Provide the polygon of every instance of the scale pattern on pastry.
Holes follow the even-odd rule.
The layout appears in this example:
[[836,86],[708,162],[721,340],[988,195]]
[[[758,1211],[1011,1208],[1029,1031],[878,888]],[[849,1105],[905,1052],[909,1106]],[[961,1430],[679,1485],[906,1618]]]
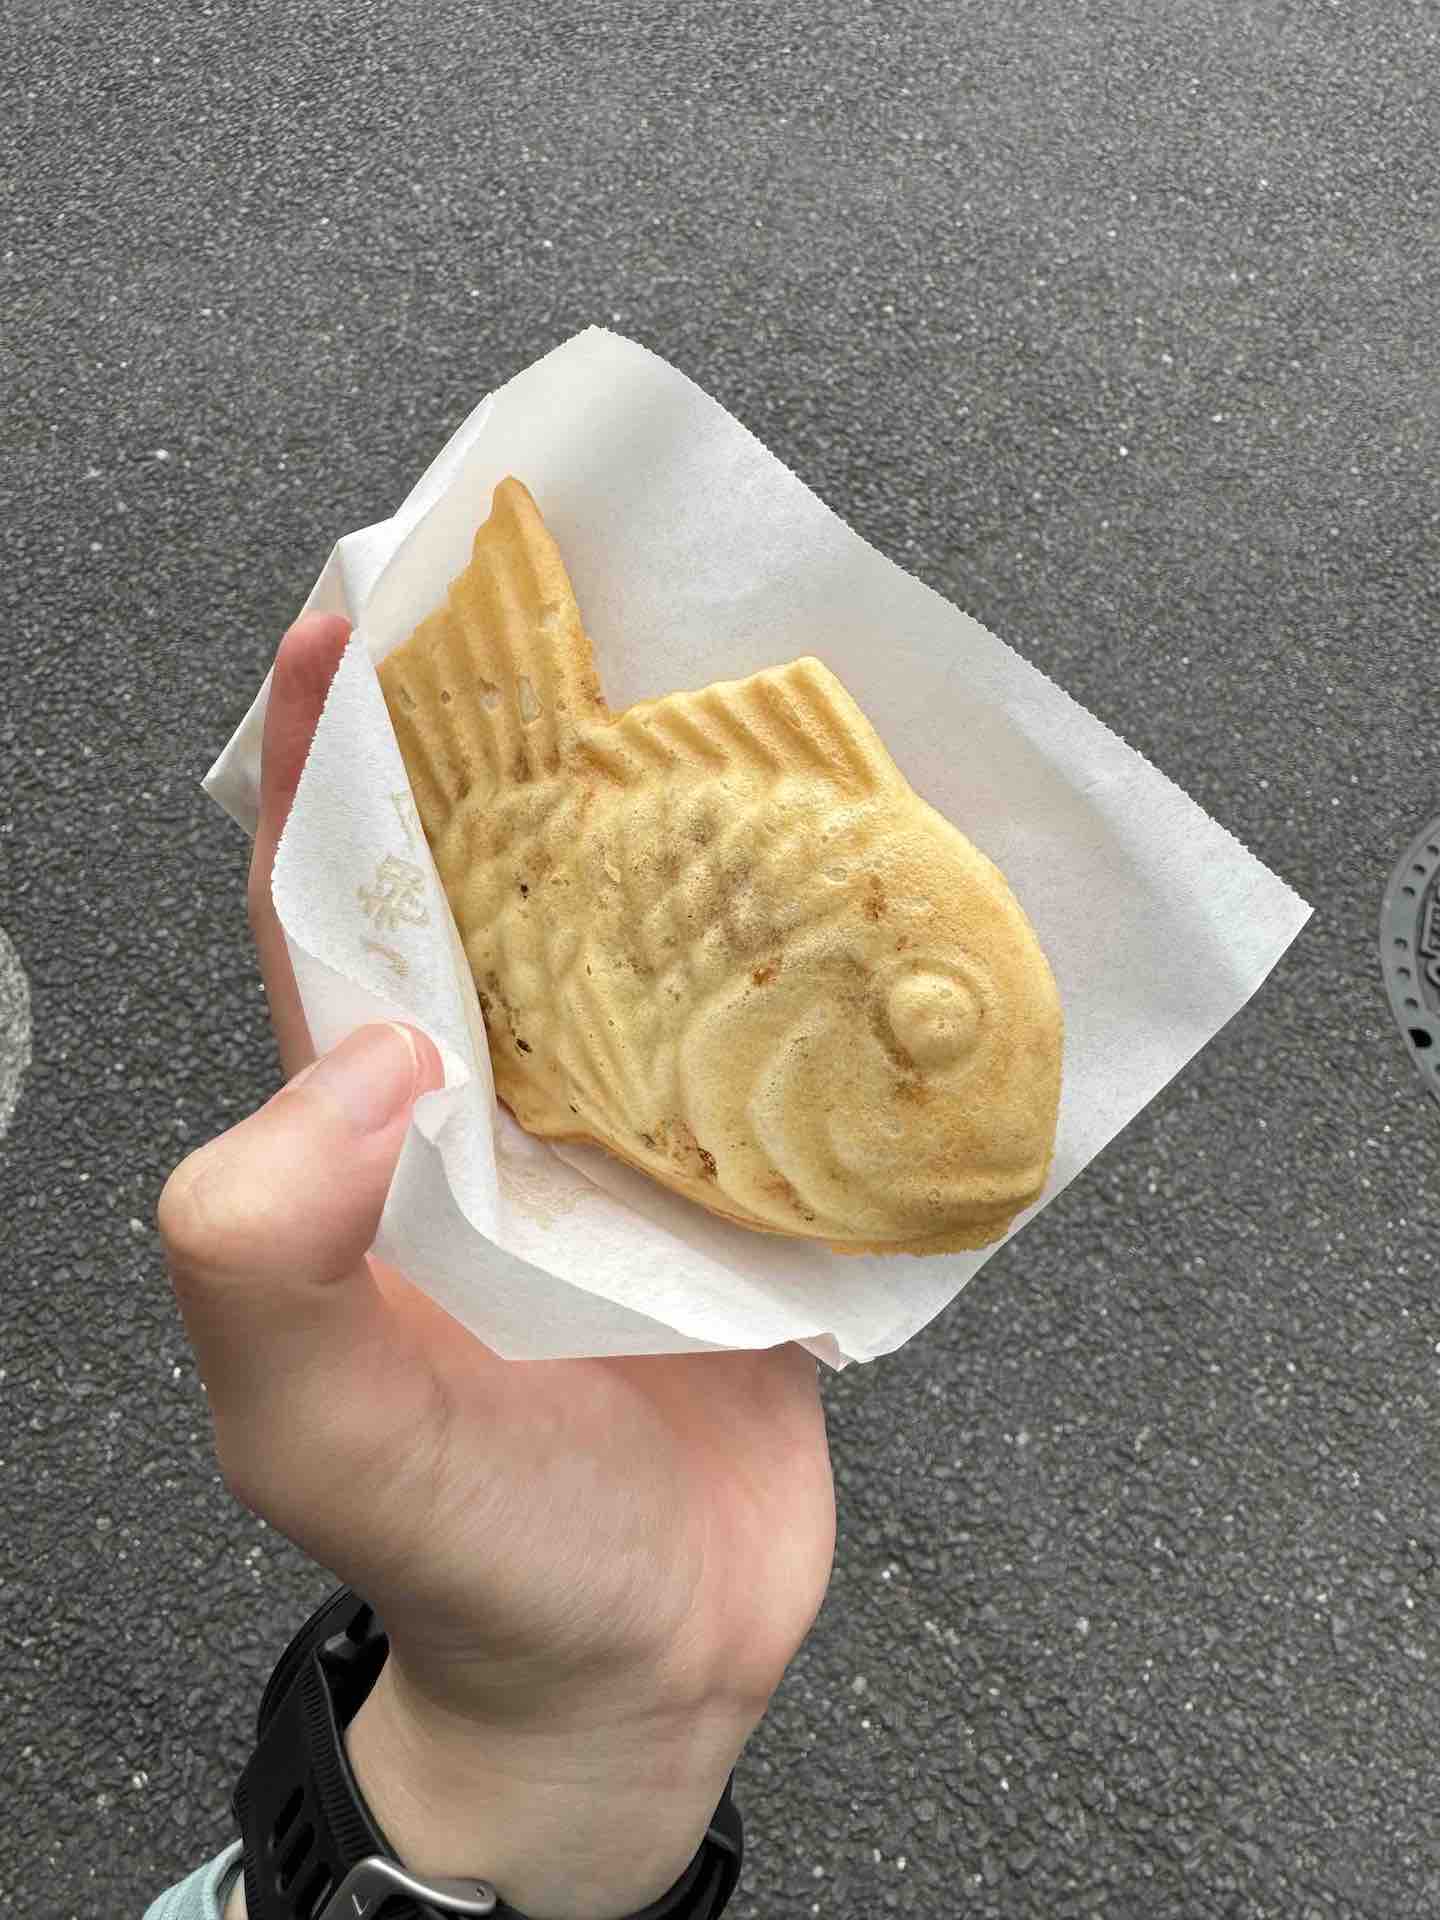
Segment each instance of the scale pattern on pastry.
[[739,1224],[859,1253],[935,1253],[990,1245],[1042,1191],[1053,1155],[1061,1080],[1062,1012],[1054,979],[1032,928],[998,868],[910,788],[856,703],[817,658],[609,712],[562,557],[527,488],[506,478],[445,601],[378,670],[417,806],[481,1000],[498,1096],[534,1135],[596,1143],[707,1209]]

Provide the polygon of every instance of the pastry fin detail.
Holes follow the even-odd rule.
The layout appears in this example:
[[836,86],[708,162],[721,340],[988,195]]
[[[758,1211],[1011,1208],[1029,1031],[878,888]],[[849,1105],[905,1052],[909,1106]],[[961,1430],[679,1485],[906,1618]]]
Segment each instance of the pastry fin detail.
[[526,486],[512,476],[496,485],[490,514],[476,532],[471,559],[440,606],[380,665],[379,678],[422,818],[431,827],[477,790],[480,795],[557,775],[581,732],[608,718],[591,648],[559,550]]
[[872,726],[833,674],[818,659],[804,657],[738,681],[718,682],[694,692],[676,693],[631,707],[616,720],[585,735],[580,748],[593,759],[635,777],[683,766],[718,773],[737,764],[773,777],[816,774],[853,791],[872,792],[900,776]]

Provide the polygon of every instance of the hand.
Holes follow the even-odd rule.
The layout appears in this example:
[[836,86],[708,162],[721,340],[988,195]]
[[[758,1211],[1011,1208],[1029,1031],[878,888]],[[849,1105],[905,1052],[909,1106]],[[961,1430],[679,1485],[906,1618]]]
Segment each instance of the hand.
[[261,815],[250,872],[250,915],[283,1068],[291,1083],[254,1114],[180,1164],[160,1197],[159,1223],[181,1312],[207,1387],[220,1466],[235,1496],[374,1605],[390,1636],[390,1659],[346,1737],[357,1780],[404,1863],[418,1873],[484,1875],[513,1905],[551,1920],[610,1920],[658,1898],[689,1864],[735,1760],[819,1610],[834,1554],[834,1497],[816,1363],[803,1349],[527,1363],[502,1361],[396,1271],[368,1256],[415,1096],[443,1080],[436,1049],[414,1029],[377,1026],[354,1033],[306,1076],[314,1054],[269,890],[274,855],[321,707],[350,630],[342,619],[311,614],[292,626],[278,653],[264,739]]

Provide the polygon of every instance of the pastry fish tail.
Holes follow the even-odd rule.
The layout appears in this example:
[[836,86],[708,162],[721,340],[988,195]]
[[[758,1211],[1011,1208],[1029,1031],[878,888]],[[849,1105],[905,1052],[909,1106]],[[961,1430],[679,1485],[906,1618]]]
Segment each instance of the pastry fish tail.
[[591,648],[561,555],[528,489],[513,476],[496,486],[491,511],[476,533],[470,562],[450,586],[446,601],[382,662],[378,675],[423,822],[432,838],[455,808],[474,793],[477,798],[556,775],[579,734],[608,718]]

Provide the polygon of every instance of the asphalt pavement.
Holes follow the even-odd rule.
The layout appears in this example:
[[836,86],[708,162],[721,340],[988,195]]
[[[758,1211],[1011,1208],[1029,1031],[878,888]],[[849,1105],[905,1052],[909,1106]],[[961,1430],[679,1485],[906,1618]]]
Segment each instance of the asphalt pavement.
[[1432,1423],[1440,1381],[1436,1250],[1440,1119],[1388,1023],[1375,932],[1389,866],[1440,805],[1435,662],[1440,603],[1440,19],[1427,0],[894,0],[799,5],[217,0],[198,6],[12,0],[0,16],[0,924],[4,1099],[19,1096],[0,1155],[0,1912],[25,1920],[131,1914],[234,1836],[227,1804],[271,1664],[330,1578],[231,1499],[217,1472],[199,1378],[158,1255],[152,1208],[173,1163],[268,1096],[278,1073],[244,921],[245,838],[198,790],[338,535],[385,517],[480,396],[594,321],[644,341],[724,402],[860,534],[996,631],[1154,761],[1317,908],[1263,991],[1058,1201],[900,1354],[826,1379],[841,1535],[829,1600],[740,1768],[748,1857],[735,1920],[890,1913],[1013,1920],[1407,1920],[1440,1912],[1440,1472]]

